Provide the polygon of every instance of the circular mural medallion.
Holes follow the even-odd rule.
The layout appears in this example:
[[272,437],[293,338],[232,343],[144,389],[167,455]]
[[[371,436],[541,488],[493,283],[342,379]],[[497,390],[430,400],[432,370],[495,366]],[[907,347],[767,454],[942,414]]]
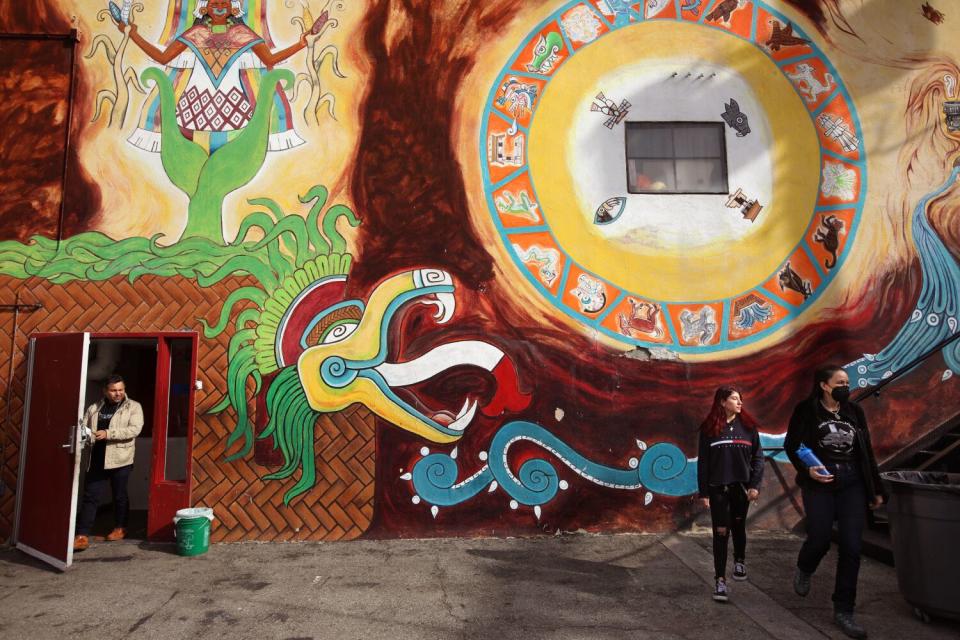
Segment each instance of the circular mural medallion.
[[[500,235],[520,271],[551,304],[586,325],[629,345],[667,348],[684,353],[717,353],[736,349],[770,336],[818,298],[841,266],[856,230],[866,188],[865,156],[856,110],[835,68],[806,34],[780,13],[760,2],[626,1],[600,0],[567,3],[522,41],[489,93],[480,141],[487,204]],[[707,193],[675,193],[633,165],[627,131],[641,123],[710,123],[722,128],[725,188]]]

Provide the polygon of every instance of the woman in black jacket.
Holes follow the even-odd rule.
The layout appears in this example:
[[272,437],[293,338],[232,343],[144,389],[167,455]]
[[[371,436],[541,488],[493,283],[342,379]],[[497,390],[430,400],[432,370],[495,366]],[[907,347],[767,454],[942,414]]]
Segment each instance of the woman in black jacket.
[[710,507],[713,532],[713,549],[715,568],[715,589],[713,595],[714,601],[723,602],[728,600],[726,573],[728,540],[732,532],[734,551],[734,580],[746,580],[745,556],[746,542],[746,518],[749,502],[757,500],[763,472],[763,455],[756,421],[743,408],[740,394],[734,387],[721,387],[716,391],[710,412],[700,426],[698,468],[698,481],[699,495],[704,505]]
[[807,537],[799,553],[793,587],[798,595],[806,596],[810,588],[810,578],[829,549],[834,519],[838,524],[839,555],[833,597],[835,620],[848,637],[865,638],[867,633],[853,619],[863,531],[868,506],[873,509],[883,504],[884,493],[864,413],[860,406],[849,401],[849,378],[841,367],[827,366],[816,371],[811,395],[795,407],[784,443],[785,450],[797,471],[797,483],[801,488],[806,519]]

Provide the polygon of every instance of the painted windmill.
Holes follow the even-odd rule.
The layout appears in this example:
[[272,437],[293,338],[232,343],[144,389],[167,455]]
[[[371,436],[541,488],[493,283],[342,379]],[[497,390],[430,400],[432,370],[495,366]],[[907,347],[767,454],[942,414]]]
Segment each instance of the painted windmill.
[[606,97],[603,92],[599,92],[589,109],[593,112],[599,112],[610,117],[604,122],[604,126],[609,129],[613,129],[615,125],[619,124],[627,115],[632,105],[626,100],[622,100],[619,106],[612,100]]

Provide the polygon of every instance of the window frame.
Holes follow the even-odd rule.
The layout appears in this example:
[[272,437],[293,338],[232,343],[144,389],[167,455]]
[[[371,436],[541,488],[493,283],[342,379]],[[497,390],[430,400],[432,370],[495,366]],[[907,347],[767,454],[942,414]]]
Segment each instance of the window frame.
[[[729,184],[728,157],[726,142],[726,124],[721,121],[626,121],[624,126],[625,177],[628,194],[634,195],[730,195]],[[630,160],[668,160],[672,163],[674,174],[674,185],[677,183],[676,149],[671,157],[656,158],[652,157],[631,157],[628,151],[629,146],[628,142],[631,130],[653,129],[670,127],[671,135],[677,128],[686,127],[692,128],[696,127],[720,129],[720,157],[704,157],[678,158],[684,160],[694,159],[715,160],[721,160],[721,181],[725,190],[717,191],[655,190],[638,190],[630,184]]]

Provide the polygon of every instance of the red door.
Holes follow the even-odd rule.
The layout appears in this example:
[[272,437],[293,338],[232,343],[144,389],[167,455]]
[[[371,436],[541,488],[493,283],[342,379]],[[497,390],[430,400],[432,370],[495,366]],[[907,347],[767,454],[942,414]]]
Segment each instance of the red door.
[[80,460],[82,449],[78,442],[80,423],[82,419],[89,339],[88,333],[33,336],[30,340],[28,360],[28,382],[20,454],[14,536],[17,548],[64,571],[72,562]]
[[189,507],[190,501],[195,390],[194,386],[197,354],[197,333],[165,334],[158,337],[158,345],[152,451],[147,529],[147,537],[151,540],[173,540],[173,518],[177,510]]

